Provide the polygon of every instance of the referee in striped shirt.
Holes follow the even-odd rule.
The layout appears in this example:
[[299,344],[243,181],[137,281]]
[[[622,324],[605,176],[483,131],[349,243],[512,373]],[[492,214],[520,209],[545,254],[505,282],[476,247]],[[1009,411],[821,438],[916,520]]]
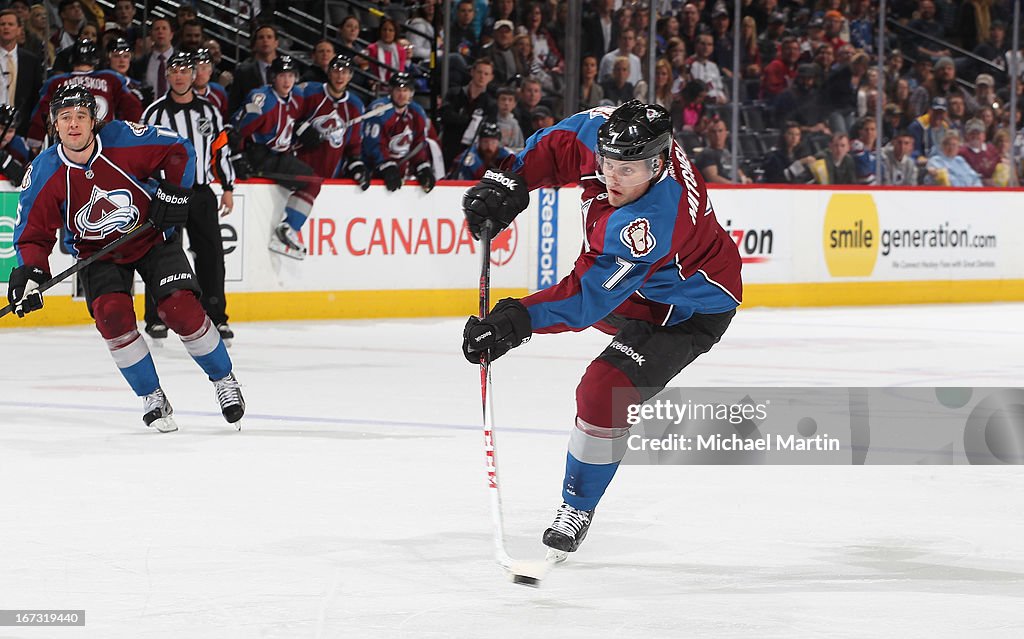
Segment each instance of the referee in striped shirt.
[[[169,89],[166,95],[158,99],[145,110],[142,120],[147,124],[169,128],[192,142],[196,152],[196,177],[186,230],[189,236],[190,250],[194,253],[196,276],[202,292],[200,302],[228,346],[234,335],[228,324],[225,295],[225,261],[218,217],[218,203],[210,185],[216,177],[223,189],[219,209],[220,217],[229,214],[233,207],[234,170],[229,159],[230,152],[221,111],[207,100],[194,94],[193,85],[196,74],[196,63],[191,53],[175,52],[165,65]],[[157,314],[154,300],[146,295],[146,333],[156,340],[167,337],[167,327]]]

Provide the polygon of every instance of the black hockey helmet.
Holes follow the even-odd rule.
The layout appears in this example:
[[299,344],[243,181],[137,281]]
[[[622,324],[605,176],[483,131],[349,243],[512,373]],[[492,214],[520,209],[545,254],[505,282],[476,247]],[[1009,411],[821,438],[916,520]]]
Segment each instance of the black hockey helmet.
[[86,89],[80,85],[65,84],[56,90],[49,104],[51,120],[55,121],[58,113],[61,109],[72,107],[84,107],[88,109],[90,116],[94,119],[96,118],[97,106],[95,97]]
[[100,58],[98,48],[95,42],[85,39],[81,39],[73,45],[70,58],[71,66],[86,65],[95,67],[99,64]]
[[487,138],[495,138],[500,140],[502,136],[500,129],[497,123],[492,121],[484,121],[480,126],[478,136],[480,139]]
[[393,89],[402,87],[415,88],[413,79],[410,74],[403,72],[393,73],[388,82],[389,87]]
[[177,51],[166,61],[166,66],[168,73],[173,68],[188,68],[194,70],[196,65],[192,54],[184,51]]
[[119,37],[109,41],[107,45],[107,54],[116,53],[131,53],[133,49],[131,45],[125,37]]
[[672,125],[670,113],[659,105],[645,104],[638,100],[630,100],[617,108],[599,129],[598,136],[598,155],[608,159],[626,161],[642,160],[656,157],[669,148],[672,137]]
[[352,59],[343,54],[338,54],[329,62],[328,69],[329,70],[351,69],[352,65]]
[[14,107],[4,103],[0,103],[0,130],[2,130],[4,134],[11,128],[16,126],[18,113]]
[[279,73],[290,71],[298,75],[298,66],[294,59],[289,55],[279,55],[273,60],[269,66],[269,74],[273,76]]
[[212,64],[212,56],[210,50],[207,48],[203,47],[197,49],[193,54],[193,58],[196,64],[197,65],[203,63],[208,63]]

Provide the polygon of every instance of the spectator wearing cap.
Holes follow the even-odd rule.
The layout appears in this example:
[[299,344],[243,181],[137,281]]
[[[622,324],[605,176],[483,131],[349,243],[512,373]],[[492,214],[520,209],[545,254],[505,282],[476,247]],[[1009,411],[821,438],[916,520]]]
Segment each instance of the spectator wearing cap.
[[[806,61],[814,58],[821,46],[828,46],[832,51],[833,59],[835,51],[831,45],[824,38],[824,21],[820,18],[814,18],[808,24],[801,37],[799,45],[802,59]],[[829,68],[822,68],[827,73]]]
[[[1006,37],[1007,30],[1005,23],[999,20],[992,20],[989,32],[989,38],[977,45],[972,52],[979,57],[990,62],[1005,71],[1007,67],[1007,60],[1005,56],[1009,49]],[[977,73],[988,72],[989,68],[979,64],[974,64]]]
[[514,41],[514,24],[508,20],[500,20],[494,23],[491,34],[492,40],[481,48],[481,56],[490,58],[494,64],[494,72],[495,80],[500,84],[507,84],[518,72],[515,53],[512,48]]
[[501,133],[497,123],[490,121],[486,121],[480,125],[480,131],[477,141],[458,155],[455,160],[455,167],[454,178],[460,180],[475,181],[480,180],[488,169],[497,169],[503,160],[511,155],[510,150],[504,147],[501,142]]
[[887,103],[883,109],[882,132],[882,136],[883,142],[887,143],[892,140],[897,131],[906,128],[905,113],[900,105],[895,103]]
[[729,11],[722,5],[716,5],[712,12],[711,32],[713,40],[713,52],[711,59],[718,67],[723,75],[728,78],[732,78],[733,54],[733,38],[730,28],[731,24]]
[[945,40],[946,35],[944,27],[936,18],[936,8],[933,0],[919,0],[919,17],[911,21],[908,26],[922,33],[923,36],[910,35],[906,36],[905,44],[901,44],[901,48],[912,51],[918,59],[925,58],[934,62],[943,57],[951,56],[951,51],[935,42]]
[[771,100],[790,87],[797,75],[800,56],[800,46],[796,38],[788,37],[782,41],[780,56],[767,64],[764,68],[761,83],[760,98],[766,100]]
[[632,51],[635,45],[636,39],[636,33],[631,27],[620,31],[617,49],[608,53],[601,59],[598,78],[600,83],[604,84],[607,80],[611,79],[613,67],[619,57],[626,57],[629,67],[629,73],[626,81],[633,85],[642,78],[641,61]]
[[697,36],[695,55],[688,61],[692,79],[703,81],[708,87],[708,97],[718,103],[723,104],[729,102],[722,73],[718,66],[711,60],[714,50],[714,43],[712,35],[707,33],[703,33]]
[[23,23],[14,10],[6,9],[0,12],[0,69],[4,72],[9,83],[0,97],[4,103],[14,108],[20,117],[15,123],[15,131],[22,137],[27,136],[29,115],[37,103],[43,80],[43,69],[39,56],[18,44],[23,32]]
[[995,91],[995,81],[992,75],[986,73],[982,73],[977,76],[975,80],[975,90],[974,95],[975,101],[979,107],[986,106],[991,108],[997,111],[1001,110],[1002,104]]
[[818,86],[820,72],[815,63],[800,64],[796,82],[793,86],[779,95],[775,103],[774,120],[777,124],[792,121],[799,125],[803,134],[817,133],[832,134],[826,122],[828,112]]
[[914,186],[918,185],[918,167],[912,156],[914,145],[914,138],[907,129],[897,129],[894,133],[893,139],[882,149],[882,166],[881,183],[885,185]]
[[982,186],[981,177],[967,162],[960,152],[961,142],[960,135],[955,131],[950,130],[945,133],[939,146],[939,152],[931,156],[927,161],[925,181],[926,184],[960,187],[975,187]]
[[914,140],[912,156],[919,164],[927,163],[927,158],[939,152],[942,140],[950,126],[947,119],[948,105],[947,99],[941,96],[933,99],[929,111],[918,117],[909,125],[908,130]]
[[614,63],[612,74],[610,78],[601,83],[602,88],[605,100],[614,106],[618,106],[634,98],[634,85],[629,80],[630,60],[622,55]]
[[948,97],[955,93],[964,97],[966,105],[969,111],[976,109],[977,105],[973,97],[967,94],[956,82],[956,70],[954,60],[949,57],[941,57],[934,63],[932,76],[929,80],[925,81],[912,92],[910,102],[912,111],[916,114],[922,114],[933,97]]
[[766,26],[762,28],[755,20],[755,25],[761,33],[758,37],[758,46],[761,58],[766,66],[771,61],[776,59],[780,52],[783,41],[786,36],[786,17],[781,13],[774,13],[769,18]]
[[824,40],[832,46],[837,52],[840,47],[848,43],[848,39],[843,37],[843,33],[845,26],[845,19],[842,13],[836,10],[830,10],[825,13],[823,18],[824,26]]
[[450,166],[457,155],[473,144],[480,125],[485,121],[494,121],[496,112],[496,104],[488,89],[494,77],[492,60],[485,58],[479,58],[473,64],[470,71],[470,81],[465,86],[451,88],[445,98],[441,111],[442,150],[445,166]]
[[83,7],[79,0],[60,0],[58,7],[58,13],[61,23],[60,27],[51,35],[51,42],[57,52],[71,46],[78,40],[81,29],[87,22]]
[[986,140],[986,125],[979,119],[969,119],[965,126],[965,142],[961,147],[959,153],[966,161],[980,176],[984,185],[993,186],[992,180],[997,166],[1001,160],[1001,153],[997,148]]
[[556,123],[552,112],[547,106],[542,105],[538,105],[531,114],[535,131],[550,127]]

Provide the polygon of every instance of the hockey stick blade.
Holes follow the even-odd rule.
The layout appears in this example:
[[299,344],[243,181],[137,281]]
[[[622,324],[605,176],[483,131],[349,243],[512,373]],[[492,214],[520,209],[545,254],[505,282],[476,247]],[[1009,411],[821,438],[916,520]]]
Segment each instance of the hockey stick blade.
[[[140,226],[126,234],[114,240],[87,258],[80,260],[54,277],[40,285],[36,290],[41,294],[72,275],[77,273],[132,239],[153,227],[152,221],[148,220]],[[0,310],[0,318],[12,312],[14,304],[9,304]]]

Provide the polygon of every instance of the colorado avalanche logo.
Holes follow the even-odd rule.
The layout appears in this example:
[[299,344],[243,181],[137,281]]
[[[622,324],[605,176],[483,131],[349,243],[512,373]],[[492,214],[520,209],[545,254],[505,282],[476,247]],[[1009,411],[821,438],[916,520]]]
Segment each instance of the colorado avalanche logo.
[[413,133],[411,129],[407,128],[399,134],[389,139],[388,148],[391,158],[402,158],[408,154],[411,148]]
[[623,228],[620,234],[620,239],[625,246],[630,250],[632,256],[636,258],[642,257],[648,255],[655,248],[656,242],[655,236],[651,232],[650,222],[645,218],[637,218]]
[[337,113],[332,113],[326,115],[317,117],[312,120],[312,125],[321,133],[324,140],[333,148],[339,148],[343,147],[346,130],[345,122],[341,120]]
[[131,193],[124,188],[106,192],[93,185],[89,202],[74,214],[74,222],[80,237],[86,240],[97,240],[105,238],[116,232],[126,232],[138,224],[140,216],[138,208],[133,204]]

